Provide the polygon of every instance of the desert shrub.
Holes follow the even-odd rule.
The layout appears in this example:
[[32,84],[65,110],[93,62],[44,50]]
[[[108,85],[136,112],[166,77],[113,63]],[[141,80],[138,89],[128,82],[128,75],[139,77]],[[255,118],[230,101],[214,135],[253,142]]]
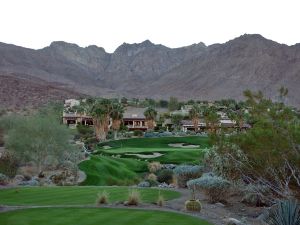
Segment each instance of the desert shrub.
[[269,187],[265,185],[259,184],[250,184],[245,187],[242,202],[252,206],[260,207],[263,206],[267,206],[271,205],[271,202],[269,196],[271,195],[271,191]]
[[295,200],[290,199],[290,200],[279,201],[277,204],[270,209],[264,220],[269,225],[300,225],[300,207],[297,201]]
[[203,174],[200,178],[188,181],[187,184],[188,188],[193,189],[199,190],[203,190],[209,197],[210,198],[210,202],[226,202],[226,200],[230,186],[231,185],[229,181],[219,176],[214,175],[210,173],[205,173],[207,174]]
[[165,205],[165,200],[163,196],[164,195],[162,195],[159,193],[157,201],[157,205],[161,207]]
[[200,166],[183,165],[179,166],[174,169],[174,173],[176,177],[178,186],[181,187],[186,187],[186,182],[192,179],[194,179],[200,177],[203,171],[203,167],[201,166]]
[[5,152],[1,155],[0,160],[0,173],[2,173],[11,178],[12,178],[16,175],[18,168],[18,162],[14,155],[8,152]]
[[127,204],[130,205],[135,205],[137,206],[140,202],[141,201],[140,192],[138,190],[134,189],[133,190],[129,190],[128,197],[128,199]]
[[138,186],[139,187],[150,187],[150,183],[147,181],[143,181],[139,183]]
[[192,199],[194,200],[189,200],[185,202],[185,206],[186,210],[191,211],[197,211],[197,212],[201,211],[202,206],[199,200],[198,200]]
[[143,135],[143,131],[139,130],[134,130],[133,132],[133,136],[140,137],[144,136]]
[[159,185],[159,182],[155,180],[148,179],[144,181],[148,182],[150,185],[150,187],[155,187]]
[[157,177],[154,173],[151,173],[147,176],[147,180],[150,180],[157,181]]
[[160,170],[158,173],[157,178],[158,182],[162,183],[164,182],[168,184],[172,183],[173,179],[173,170],[167,169],[162,169],[164,170]]
[[0,174],[0,185],[6,185],[7,184],[9,179],[8,178],[7,176],[1,173]]
[[162,165],[158,162],[152,162],[148,164],[148,168],[151,173],[155,173],[161,169],[162,167]]
[[108,202],[109,197],[109,193],[108,192],[104,190],[101,194],[100,192],[97,196],[96,203],[97,207],[98,206],[102,204],[107,204]]
[[89,137],[93,135],[94,133],[93,128],[91,128],[91,127],[79,124],[76,128],[79,134],[83,137]]

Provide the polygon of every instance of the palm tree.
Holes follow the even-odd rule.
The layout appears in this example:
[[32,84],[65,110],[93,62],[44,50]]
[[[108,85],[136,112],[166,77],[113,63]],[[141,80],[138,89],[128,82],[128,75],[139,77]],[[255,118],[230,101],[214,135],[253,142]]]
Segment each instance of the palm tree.
[[80,105],[75,107],[77,112],[82,113],[83,113],[92,117],[93,121],[95,135],[97,140],[100,141],[106,140],[106,135],[107,137],[109,123],[111,108],[111,101],[107,99],[102,99],[91,98],[87,99],[80,102]]
[[155,125],[155,120],[157,115],[157,111],[152,107],[149,107],[145,110],[144,115],[146,118],[146,122],[148,126],[149,129],[152,130],[154,129]]
[[199,131],[198,130],[198,127],[201,114],[202,111],[200,107],[198,106],[200,105],[194,104],[189,112],[189,116],[192,121],[194,128],[195,132]]
[[118,134],[118,130],[120,129],[121,122],[123,117],[124,109],[122,104],[118,103],[113,103],[112,106],[110,115],[112,119],[112,128],[114,132],[114,139],[117,139]]

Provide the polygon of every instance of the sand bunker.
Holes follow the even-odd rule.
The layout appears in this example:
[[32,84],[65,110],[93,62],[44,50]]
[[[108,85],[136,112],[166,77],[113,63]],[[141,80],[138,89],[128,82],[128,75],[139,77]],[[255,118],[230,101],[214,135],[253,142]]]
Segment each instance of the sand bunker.
[[182,148],[199,148],[199,145],[192,145],[184,143],[172,143],[167,145],[171,147]]
[[136,156],[140,158],[145,159],[156,158],[161,156],[164,155],[160,153],[146,154],[139,154],[129,153],[125,155],[132,156]]

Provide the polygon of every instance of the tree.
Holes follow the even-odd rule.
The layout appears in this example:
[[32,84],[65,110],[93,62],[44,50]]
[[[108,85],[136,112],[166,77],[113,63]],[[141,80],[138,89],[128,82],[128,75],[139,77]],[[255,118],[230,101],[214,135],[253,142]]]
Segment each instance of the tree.
[[212,108],[207,108],[207,110],[205,112],[205,116],[204,116],[207,128],[208,128],[210,133],[215,134],[216,134],[217,128],[219,126],[220,118],[215,109],[216,108],[210,107]]
[[[43,171],[48,165],[57,165],[63,162],[75,149],[69,142],[71,136],[68,128],[58,122],[56,118],[49,116],[45,116],[38,114],[38,115],[26,117],[19,117],[16,122],[12,122],[12,124],[7,131],[7,135],[5,141],[5,147],[23,163],[33,162],[37,166],[38,172]],[[8,118],[13,121],[16,118]]]
[[97,98],[89,98],[81,101],[79,106],[75,106],[76,111],[90,116],[93,118],[93,122],[96,139],[99,141],[103,141],[107,139],[106,138],[109,128],[108,127],[109,125],[110,115],[112,108],[112,103],[111,101],[107,99]]
[[173,97],[170,97],[169,104],[168,103],[168,108],[170,112],[173,111],[177,110],[179,109],[179,105],[180,105],[177,98]]
[[155,120],[157,115],[157,111],[152,107],[149,107],[145,110],[144,115],[146,117],[146,121],[149,129],[152,130],[154,129],[155,125]]
[[171,116],[171,120],[174,125],[175,129],[176,130],[180,130],[180,126],[182,119],[183,121],[184,116],[180,114],[174,114]]
[[194,128],[195,132],[199,131],[198,130],[199,120],[202,112],[201,109],[198,104],[194,104],[189,112],[189,116],[192,121]]
[[[215,144],[216,148],[216,152],[219,157],[214,156],[214,158],[220,158],[222,163],[218,165],[219,171],[222,167],[223,174],[231,177],[229,171],[235,171],[235,179],[242,179],[248,182],[259,183],[268,187],[278,196],[285,197],[300,193],[300,137],[300,123],[299,116],[295,111],[281,103],[272,102],[271,100],[264,97],[261,92],[255,93],[246,90],[245,94],[247,103],[249,107],[249,113],[252,124],[252,128],[242,133],[235,134],[228,137],[224,136],[220,136],[218,140]],[[227,166],[219,166],[225,162]]]
[[114,132],[114,139],[117,139],[118,133],[119,129],[120,131],[120,126],[122,121],[124,110],[123,106],[122,105],[118,103],[113,103],[112,106],[110,115],[112,119],[112,129]]

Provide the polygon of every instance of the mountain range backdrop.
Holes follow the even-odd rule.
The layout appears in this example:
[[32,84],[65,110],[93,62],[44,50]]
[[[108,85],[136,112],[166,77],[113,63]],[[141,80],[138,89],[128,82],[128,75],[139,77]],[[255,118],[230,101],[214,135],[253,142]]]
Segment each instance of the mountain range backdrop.
[[193,99],[202,100],[215,100],[231,98],[239,100],[243,99],[243,91],[247,89],[255,91],[261,90],[267,96],[275,100],[278,95],[278,89],[282,86],[287,87],[289,91],[287,102],[291,105],[300,107],[300,43],[290,46],[269,40],[257,34],[246,34],[222,44],[215,44],[207,46],[202,42],[188,46],[179,48],[169,48],[165,46],[152,43],[148,40],[137,44],[129,44],[125,43],[120,46],[112,53],[107,53],[104,48],[93,45],[83,48],[77,45],[60,41],[52,43],[46,48],[35,50],[4,43],[0,43],[0,108],[14,108],[33,107],[54,100],[62,100],[68,98],[76,98],[89,95],[107,97],[124,97],[168,99],[171,95],[181,100]]

